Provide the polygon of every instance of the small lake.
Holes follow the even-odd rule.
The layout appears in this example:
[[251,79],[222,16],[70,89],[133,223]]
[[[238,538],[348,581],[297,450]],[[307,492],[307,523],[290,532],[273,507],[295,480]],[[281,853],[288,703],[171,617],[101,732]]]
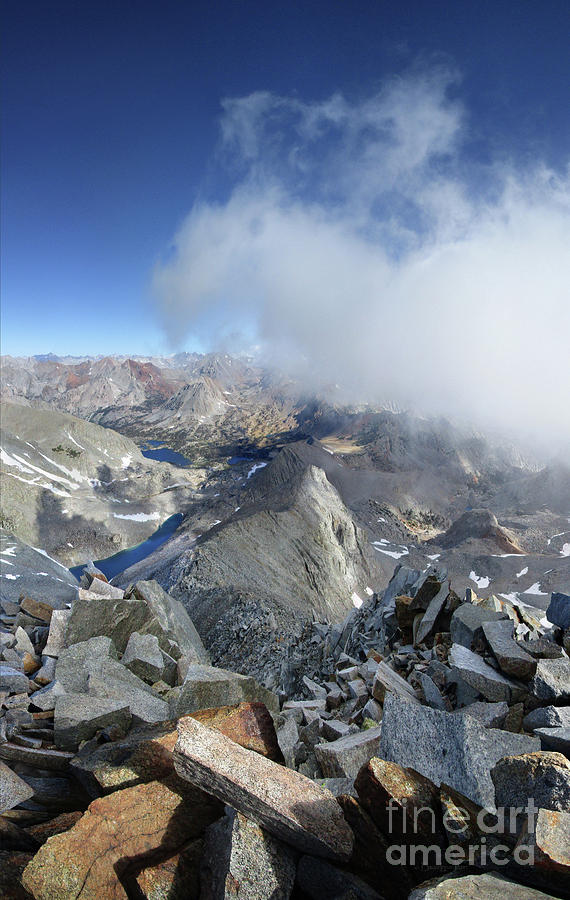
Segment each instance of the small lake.
[[[133,547],[121,551],[103,560],[97,560],[93,563],[110,580],[132,565],[144,559],[166,542],[175,532],[184,518],[183,514],[179,513],[171,516],[145,541]],[[70,572],[79,580],[85,568],[85,564],[70,568]]]
[[190,466],[190,461],[180,453],[164,446],[163,441],[149,440],[145,444],[141,451],[142,455],[147,458],[159,461],[167,462],[182,468]]

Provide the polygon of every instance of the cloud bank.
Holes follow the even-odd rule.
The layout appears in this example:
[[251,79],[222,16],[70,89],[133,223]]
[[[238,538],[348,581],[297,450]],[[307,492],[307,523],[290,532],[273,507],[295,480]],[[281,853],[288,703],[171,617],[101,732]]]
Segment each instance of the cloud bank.
[[309,381],[339,383],[354,400],[390,399],[402,405],[517,430],[538,438],[570,440],[570,177],[549,171],[538,159],[524,168],[499,159],[482,159],[481,142],[459,97],[460,85],[457,74],[437,67],[391,80],[373,95],[352,102],[341,94],[313,103],[263,92],[223,102],[220,155],[232,174],[234,188],[225,202],[197,202],[175,237],[171,254],[154,272],[153,284],[164,326],[173,343],[182,341],[191,333],[205,337],[213,347],[231,335],[262,346],[270,359],[304,373]]

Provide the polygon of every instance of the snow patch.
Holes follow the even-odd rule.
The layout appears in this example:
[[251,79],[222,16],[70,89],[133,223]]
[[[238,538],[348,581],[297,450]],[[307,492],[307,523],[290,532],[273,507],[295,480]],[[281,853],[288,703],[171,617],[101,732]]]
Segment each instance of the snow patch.
[[147,514],[140,512],[141,513],[127,514],[120,514],[114,513],[113,517],[125,520],[130,520],[140,522],[148,521],[159,520],[160,516],[158,512]]
[[15,580],[20,577],[19,575],[15,575],[10,573],[3,573],[0,577],[3,577],[10,580]]
[[373,543],[374,548],[378,551],[395,559],[398,559],[404,556],[409,554],[408,548],[401,546],[400,550],[394,551],[388,550],[378,544],[382,543],[390,543],[384,540],[382,542],[378,541]]
[[13,545],[1,551],[0,552],[1,555],[14,556],[16,556],[16,545]]
[[362,607],[363,601],[356,592],[353,592],[351,596],[352,601],[354,606],[358,609]]
[[32,548],[45,557],[57,565],[62,568],[68,573],[67,567],[55,559],[50,556],[45,550],[38,548]]
[[132,454],[128,454],[121,457],[121,465],[123,469],[124,469],[128,468],[132,460]]
[[547,596],[548,594],[540,590],[540,582],[536,582],[530,587],[522,593],[527,594],[541,596]]
[[472,570],[470,573],[469,578],[477,584],[478,588],[484,589],[488,587],[490,583],[490,578],[486,576],[479,576]]
[[562,548],[560,552],[562,557],[570,557],[570,543],[565,543]]
[[247,475],[247,479],[248,479],[258,470],[268,465],[267,464],[266,462],[260,462],[255,464],[254,465],[250,470]]
[[519,578],[528,573],[528,566],[526,566],[518,573],[516,573],[516,577]]
[[369,596],[373,596],[374,592],[368,585],[365,589],[366,594]]
[[428,559],[432,560],[436,560],[442,555],[439,553],[435,553],[437,554],[427,555],[426,555]]

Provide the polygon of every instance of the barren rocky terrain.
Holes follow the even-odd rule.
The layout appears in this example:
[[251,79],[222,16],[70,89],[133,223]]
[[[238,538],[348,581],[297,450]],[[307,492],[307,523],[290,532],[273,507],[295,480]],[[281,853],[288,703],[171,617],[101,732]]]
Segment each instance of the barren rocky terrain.
[[[565,461],[543,459],[459,425],[390,409],[342,405],[328,388],[315,395],[248,359],[182,354],[168,359],[4,359],[2,379],[0,689],[0,892],[12,898],[282,898],[533,898],[570,896],[570,719],[570,471]],[[432,856],[410,856],[411,843],[431,848]]]

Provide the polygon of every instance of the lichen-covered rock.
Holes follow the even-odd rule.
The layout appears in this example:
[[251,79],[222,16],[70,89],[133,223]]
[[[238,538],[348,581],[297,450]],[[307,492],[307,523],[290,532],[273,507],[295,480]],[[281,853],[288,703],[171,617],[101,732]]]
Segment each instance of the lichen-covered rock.
[[532,797],[536,806],[544,809],[566,811],[570,808],[570,761],[560,753],[543,751],[501,758],[491,771],[491,776],[495,787],[496,805],[503,808],[525,807]]
[[79,821],[68,831],[50,838],[40,849],[25,869],[22,879],[25,888],[38,900],[78,900],[124,900],[133,894],[128,889],[129,879],[134,879],[146,861],[152,864],[156,855],[172,855],[202,833],[203,829],[220,815],[221,808],[217,802],[189,786],[183,796],[167,781],[140,785],[120,791],[94,801]]

